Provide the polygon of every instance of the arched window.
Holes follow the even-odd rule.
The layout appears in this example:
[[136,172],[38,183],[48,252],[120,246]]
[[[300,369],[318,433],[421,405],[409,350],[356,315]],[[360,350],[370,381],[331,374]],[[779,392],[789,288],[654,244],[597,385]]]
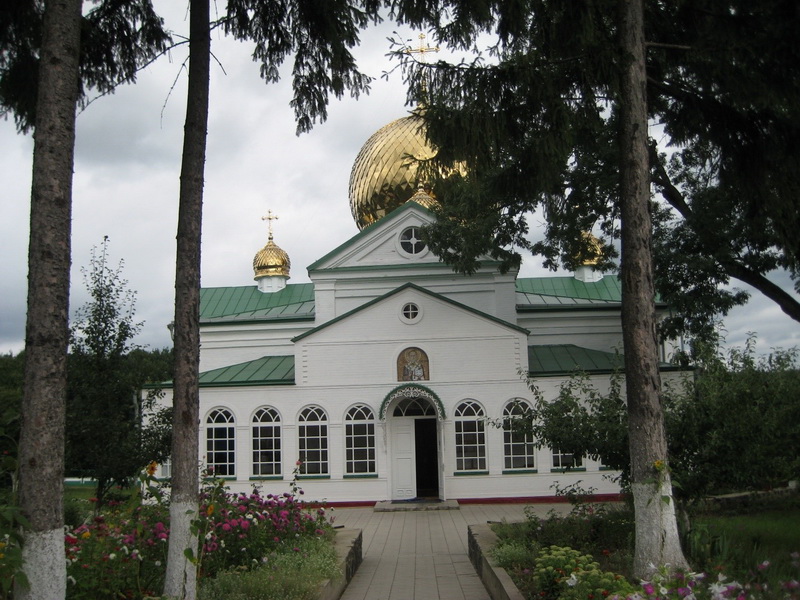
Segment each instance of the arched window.
[[466,400],[457,406],[455,412],[455,431],[456,471],[486,471],[486,449],[484,412],[482,407],[476,402],[472,400]]
[[503,415],[504,459],[504,469],[509,470],[530,470],[536,468],[535,457],[536,448],[533,441],[533,436],[522,428],[523,420],[530,408],[526,401],[516,399],[507,403],[504,408]]
[[216,409],[210,412],[206,420],[206,464],[213,475],[220,477],[235,477],[235,425],[234,418],[231,412],[225,409]]
[[351,408],[347,413],[345,419],[346,465],[346,475],[367,475],[376,473],[376,462],[374,413],[370,408],[364,405],[358,405]]
[[280,417],[276,410],[268,407],[264,407],[257,410],[253,416],[252,431],[253,475],[265,477],[281,475],[281,430]]
[[315,406],[304,408],[299,415],[298,424],[300,472],[301,475],[325,475],[329,474],[328,457],[328,434],[327,415],[323,409]]

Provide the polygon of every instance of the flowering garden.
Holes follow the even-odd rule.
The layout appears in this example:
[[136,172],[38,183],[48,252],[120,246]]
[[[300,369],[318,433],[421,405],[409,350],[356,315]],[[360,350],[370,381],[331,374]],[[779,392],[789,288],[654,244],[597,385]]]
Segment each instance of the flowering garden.
[[[258,583],[259,596],[248,593],[240,596],[255,600],[259,598],[314,598],[322,581],[336,574],[336,557],[332,542],[333,530],[326,509],[301,501],[302,491],[293,483],[290,492],[262,495],[257,489],[249,494],[230,494],[221,480],[207,479],[200,497],[200,512],[193,524],[200,540],[196,555],[200,599],[223,598],[236,599],[239,588],[248,586],[253,576],[265,580]],[[126,502],[111,503],[76,525],[68,526],[65,535],[68,583],[67,598],[92,600],[111,599],[138,599],[159,596],[163,588],[169,535],[169,509],[151,475],[146,473],[142,478],[152,500],[143,502],[139,493]],[[5,553],[0,552],[0,575],[6,576],[11,565],[3,565]],[[10,592],[0,592],[0,598],[10,597]],[[236,578],[226,577],[235,572]]]
[[690,562],[698,567],[698,572],[675,571],[664,565],[647,581],[636,581],[629,575],[632,561],[633,515],[628,509],[613,509],[577,504],[566,518],[554,515],[542,519],[529,512],[527,522],[520,524],[498,524],[494,528],[501,540],[492,552],[496,561],[507,570],[527,600],[703,600],[800,600],[800,497],[796,493],[779,501],[778,506],[750,508],[739,514],[719,514],[696,516],[692,531],[684,534],[684,546]]

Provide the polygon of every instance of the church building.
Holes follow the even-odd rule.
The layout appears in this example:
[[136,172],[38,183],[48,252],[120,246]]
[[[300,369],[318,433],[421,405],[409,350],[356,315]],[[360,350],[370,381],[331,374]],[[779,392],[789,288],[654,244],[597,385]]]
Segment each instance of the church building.
[[[570,276],[519,278],[517,272],[501,273],[497,262],[487,259],[473,276],[458,275],[436,257],[421,238],[421,228],[433,220],[434,191],[425,190],[411,157],[427,159],[434,154],[420,130],[421,119],[413,113],[382,128],[365,143],[352,168],[349,193],[352,213],[360,232],[308,266],[309,283],[290,284],[290,256],[275,243],[270,215],[268,242],[253,258],[255,282],[235,287],[204,288],[201,294],[200,461],[238,493],[259,486],[266,492],[285,492],[296,475],[308,498],[340,504],[423,498],[466,501],[549,498],[557,489],[576,482],[601,494],[615,494],[619,489],[600,462],[543,447],[508,425],[534,400],[526,380],[533,379],[546,398],[555,398],[560,385],[577,371],[587,374],[599,389],[608,389],[610,374],[621,365],[620,282],[616,276],[599,274],[587,263]],[[169,388],[164,401],[172,402]]]

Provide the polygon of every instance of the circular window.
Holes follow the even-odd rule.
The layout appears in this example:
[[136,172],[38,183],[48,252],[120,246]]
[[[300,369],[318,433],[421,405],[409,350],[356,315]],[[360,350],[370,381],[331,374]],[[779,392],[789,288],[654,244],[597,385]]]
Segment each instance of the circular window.
[[399,239],[401,249],[407,254],[413,256],[421,255],[427,249],[426,245],[421,238],[421,232],[419,227],[407,227],[401,234]]
[[414,323],[420,320],[423,312],[417,303],[409,302],[402,305],[400,312],[401,320],[407,323]]

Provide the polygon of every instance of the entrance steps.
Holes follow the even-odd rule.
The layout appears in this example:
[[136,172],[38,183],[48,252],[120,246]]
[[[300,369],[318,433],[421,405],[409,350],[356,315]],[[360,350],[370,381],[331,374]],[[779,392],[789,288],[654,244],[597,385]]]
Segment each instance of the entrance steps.
[[438,500],[422,498],[420,499],[393,501],[383,501],[377,502],[374,506],[374,512],[386,512],[417,511],[452,510],[459,510],[460,506],[456,500]]

